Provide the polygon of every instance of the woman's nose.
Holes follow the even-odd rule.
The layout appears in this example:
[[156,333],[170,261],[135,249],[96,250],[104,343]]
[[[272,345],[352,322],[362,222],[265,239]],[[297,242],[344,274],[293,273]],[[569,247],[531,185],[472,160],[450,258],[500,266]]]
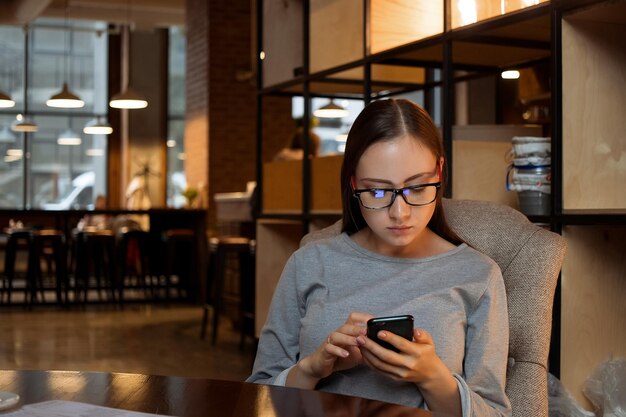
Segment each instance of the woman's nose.
[[411,212],[411,206],[408,204],[406,202],[401,195],[396,195],[395,201],[393,203],[389,208],[389,213],[390,217],[399,219],[408,217]]

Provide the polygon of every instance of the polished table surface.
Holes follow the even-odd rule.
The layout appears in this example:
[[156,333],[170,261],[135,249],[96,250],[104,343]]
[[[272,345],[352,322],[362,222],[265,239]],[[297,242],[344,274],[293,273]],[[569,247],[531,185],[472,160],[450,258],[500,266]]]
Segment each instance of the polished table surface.
[[424,417],[436,415],[426,411],[371,400],[307,390],[207,379],[155,376],[137,374],[55,371],[20,371],[0,370],[0,391],[8,391],[20,394],[20,405],[52,400],[65,400],[134,411],[183,417],[193,416],[240,417],[288,417],[304,416],[311,417],[372,417],[376,416],[395,417]]

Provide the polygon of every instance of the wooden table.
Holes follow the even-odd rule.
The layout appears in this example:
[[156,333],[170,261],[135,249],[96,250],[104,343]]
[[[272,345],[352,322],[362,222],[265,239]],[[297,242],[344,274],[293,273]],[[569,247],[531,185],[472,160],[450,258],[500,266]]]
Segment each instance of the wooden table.
[[315,417],[327,416],[356,417],[423,417],[434,416],[430,412],[376,401],[315,391],[228,381],[175,377],[153,376],[137,374],[55,371],[0,371],[0,391],[9,391],[21,395],[20,404],[30,404],[50,400],[67,400],[128,410],[183,417],[199,416],[232,417],[296,417],[300,416]]

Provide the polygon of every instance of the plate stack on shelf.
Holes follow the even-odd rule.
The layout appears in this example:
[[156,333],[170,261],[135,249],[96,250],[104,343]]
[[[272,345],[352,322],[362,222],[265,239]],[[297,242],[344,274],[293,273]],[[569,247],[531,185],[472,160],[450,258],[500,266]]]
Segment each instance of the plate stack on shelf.
[[507,176],[507,190],[517,191],[520,211],[527,215],[549,215],[551,207],[551,160],[550,156],[551,148],[550,137],[536,137],[524,136],[522,137],[513,137],[512,142],[513,161]]

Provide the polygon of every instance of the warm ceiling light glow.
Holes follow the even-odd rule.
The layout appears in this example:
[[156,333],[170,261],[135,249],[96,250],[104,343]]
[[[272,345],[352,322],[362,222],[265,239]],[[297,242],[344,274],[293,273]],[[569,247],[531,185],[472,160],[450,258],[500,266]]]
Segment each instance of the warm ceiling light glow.
[[176,141],[172,139],[168,139],[166,143],[167,147],[172,148],[176,146]]
[[112,97],[111,101],[109,103],[110,107],[121,109],[140,109],[145,108],[149,105],[146,99],[130,87],[129,86],[126,90]]
[[27,116],[25,117],[20,114],[16,115],[16,121],[13,122],[10,129],[16,132],[21,132],[30,133],[38,131],[38,125],[32,120]]
[[98,156],[103,156],[104,154],[104,150],[102,149],[92,148],[94,149],[87,149],[85,153],[86,153],[87,156],[91,156],[95,157]]
[[54,95],[48,100],[46,101],[46,105],[50,107],[57,108],[80,108],[84,107],[85,103],[76,95],[69,90],[67,83],[64,83],[62,89],[58,94]]
[[332,98],[329,103],[325,105],[314,111],[314,116],[321,118],[342,118],[348,116],[349,112],[344,108],[334,103]]
[[13,101],[9,95],[1,91],[0,92],[0,108],[10,108],[15,106],[15,102]]
[[520,75],[519,71],[517,70],[506,70],[501,73],[501,78],[504,79],[510,80],[519,79]]
[[83,129],[83,133],[92,135],[101,134],[108,135],[112,133],[113,129],[110,124],[103,119],[99,118],[95,118],[88,122]]
[[460,25],[462,26],[474,23],[478,21],[477,12],[477,6],[475,0],[460,0],[457,2],[457,6],[459,13]]
[[261,51],[260,54],[260,59],[263,60],[265,59],[266,55],[264,51]]
[[72,146],[81,145],[82,141],[79,135],[75,132],[68,128],[67,130],[60,134],[57,140],[57,145],[68,145]]
[[9,156],[17,156],[22,157],[23,155],[23,150],[21,149],[8,149],[5,153]]
[[343,143],[347,142],[347,140],[348,134],[343,133],[345,134],[340,134],[336,135],[335,140],[338,142],[343,142]]

